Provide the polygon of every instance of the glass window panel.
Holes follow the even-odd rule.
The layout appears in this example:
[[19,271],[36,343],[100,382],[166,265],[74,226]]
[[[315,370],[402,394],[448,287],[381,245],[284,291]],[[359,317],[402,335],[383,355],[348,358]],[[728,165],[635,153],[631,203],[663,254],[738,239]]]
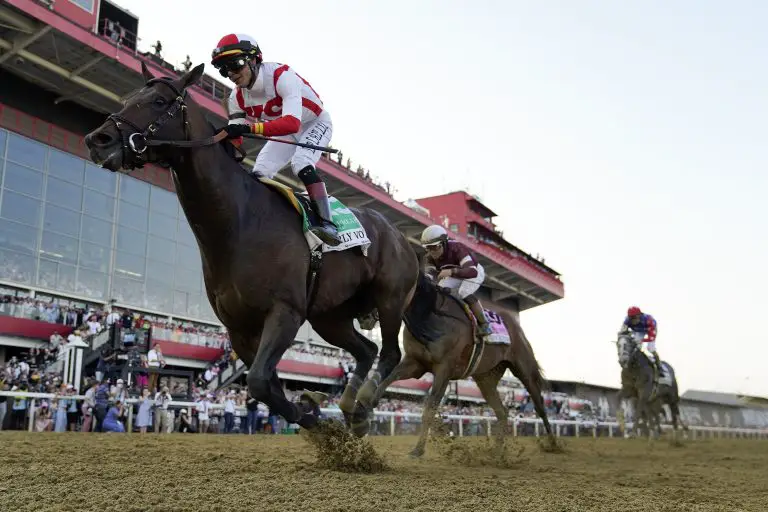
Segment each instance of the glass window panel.
[[176,244],[169,240],[150,235],[148,243],[148,250],[147,257],[165,263],[173,264],[175,260],[174,256],[176,252]]
[[4,183],[3,185],[5,189],[12,190],[36,197],[41,197],[43,181],[43,176],[41,172],[9,162],[6,165]]
[[76,271],[74,266],[62,264],[52,261],[41,259],[40,262],[37,282],[39,286],[54,290],[75,293],[75,283]]
[[63,152],[51,149],[49,154],[48,169],[49,176],[55,176],[72,183],[78,186],[82,186],[85,166],[85,160]]
[[46,258],[61,262],[76,264],[77,260],[78,244],[78,239],[47,231],[43,231],[40,254]]
[[56,289],[57,287],[58,263],[42,259],[41,258],[38,271],[37,282],[38,286],[50,289]]
[[118,223],[122,225],[143,231],[147,231],[148,215],[148,210],[139,206],[134,205],[121,200],[119,203],[119,216]]
[[79,253],[79,265],[81,268],[85,268],[102,272],[108,272],[111,253],[111,250],[107,247],[90,243],[89,242],[81,241]]
[[82,208],[82,202],[83,190],[81,186],[66,182],[56,178],[49,176],[47,180],[46,189],[46,202],[53,203],[80,212]]
[[185,217],[181,217],[178,224],[177,241],[178,241],[187,245],[195,247],[197,246],[197,242],[187,221]]
[[10,160],[38,170],[43,170],[47,149],[45,146],[35,141],[13,134],[9,136],[6,159]]
[[80,222],[81,214],[76,212],[55,206],[51,204],[45,204],[44,227],[45,230],[51,231],[77,237],[80,230]]
[[2,206],[0,210],[0,215],[5,218],[15,220],[38,228],[40,224],[40,216],[41,204],[40,200],[31,198],[9,191],[3,191]]
[[85,168],[85,186],[109,195],[114,197],[116,187],[117,177],[116,173],[107,170],[89,163],[86,163]]
[[152,234],[164,237],[169,239],[174,240],[177,227],[177,222],[176,218],[163,215],[159,213],[150,211],[149,218],[149,232]]
[[201,261],[198,247],[191,247],[177,243],[176,260],[177,264],[182,266],[187,269],[194,270],[199,270],[201,267]]
[[177,267],[175,270],[176,275],[175,284],[176,288],[181,290],[195,292],[199,293],[201,291],[200,278],[200,271],[193,271]]
[[76,270],[74,266],[62,264],[59,264],[57,286],[58,290],[74,292],[76,287]]
[[150,184],[141,180],[124,175],[122,175],[120,179],[120,199],[143,207],[145,208],[149,206],[149,200]]
[[132,254],[143,256],[146,254],[147,234],[121,226],[117,226],[117,242],[116,247],[118,251],[126,252]]
[[112,245],[112,230],[113,224],[105,221],[84,215],[82,216],[82,223],[81,236],[83,240],[96,243],[108,247]]
[[200,318],[202,313],[201,300],[201,295],[197,294],[189,294],[188,296],[187,311],[189,315],[195,318]]
[[145,257],[121,252],[116,252],[115,259],[114,274],[122,277],[141,280],[144,280],[145,274]]
[[115,275],[112,280],[112,290],[111,297],[120,302],[137,306],[141,306],[144,301],[143,283],[139,281],[128,279]]
[[178,213],[178,199],[174,193],[156,186],[151,186],[150,204],[150,208],[152,211],[161,213],[175,218]]
[[159,262],[149,259],[147,261],[147,268],[146,272],[147,276],[147,280],[152,280],[164,283],[170,288],[172,288],[174,283],[174,269],[173,265]]
[[171,311],[173,307],[173,291],[167,284],[150,281],[148,280],[146,284],[145,307],[155,310],[165,312]]
[[202,310],[201,319],[204,319],[210,321],[218,322],[220,320],[216,316],[211,306],[206,294],[203,294],[201,299],[202,303]]
[[0,219],[0,246],[4,248],[11,249],[15,251],[37,256],[38,238],[39,230],[14,222]]
[[0,278],[9,280],[20,283],[31,284],[36,270],[37,259],[31,257],[27,254],[23,254],[7,250],[0,250]]
[[5,144],[7,137],[7,131],[2,129],[0,129],[0,158],[4,158],[5,156]]
[[85,190],[83,205],[83,210],[84,212],[99,218],[112,221],[114,217],[114,198],[93,191]]
[[178,291],[174,291],[173,300],[173,314],[179,314],[186,315],[187,305],[187,293]]
[[80,268],[77,273],[76,292],[86,297],[99,300],[104,300],[106,296],[108,282],[107,275],[103,273],[87,270]]

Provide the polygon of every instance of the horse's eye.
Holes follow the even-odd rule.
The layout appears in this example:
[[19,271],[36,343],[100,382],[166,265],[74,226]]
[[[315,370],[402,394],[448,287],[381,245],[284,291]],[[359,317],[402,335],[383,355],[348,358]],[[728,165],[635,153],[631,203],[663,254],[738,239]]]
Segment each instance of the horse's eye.
[[165,98],[159,97],[154,100],[154,104],[157,106],[163,106],[166,104],[166,100],[164,99]]

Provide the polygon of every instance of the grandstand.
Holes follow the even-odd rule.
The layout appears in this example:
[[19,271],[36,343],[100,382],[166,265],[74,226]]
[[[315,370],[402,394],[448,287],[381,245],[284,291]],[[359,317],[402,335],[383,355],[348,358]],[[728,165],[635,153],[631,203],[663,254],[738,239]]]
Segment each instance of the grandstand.
[[[160,348],[165,365],[156,371],[164,382],[183,395],[199,385],[213,391],[242,381],[245,368],[231,357],[226,335],[206,299],[197,244],[176,199],[169,170],[149,165],[128,175],[111,173],[90,163],[82,137],[102,122],[104,115],[119,108],[121,98],[143,84],[140,69],[142,61],[155,73],[173,77],[180,71],[162,57],[162,51],[143,46],[138,31],[139,19],[113,2],[96,0],[48,2],[28,0],[7,0],[0,8],[0,164],[3,176],[0,197],[0,292],[5,297],[0,318],[0,365],[33,351],[45,353],[45,369],[52,373],[64,370],[51,348],[51,337],[81,336],[85,345],[81,359],[89,376],[105,368],[135,383],[134,373],[153,346]],[[565,289],[558,273],[507,242],[504,248],[466,231],[454,235],[473,249],[487,271],[486,287],[479,293],[485,302],[513,314],[563,298]],[[414,244],[424,226],[440,221],[417,201],[398,203],[382,185],[326,156],[318,165],[328,184],[329,192],[350,206],[375,208],[393,222]],[[306,323],[278,369],[287,388],[311,386],[333,391],[341,384],[349,357],[325,342]],[[226,123],[221,101],[229,95],[230,88],[206,74],[190,92],[216,125]],[[403,396],[422,396],[431,384],[428,379],[395,383],[391,391]],[[458,383],[452,396],[471,403],[481,402],[479,389],[469,380]],[[249,139],[244,146],[248,154],[245,165],[250,167],[262,144]],[[291,174],[282,171],[276,179],[294,188],[300,187]],[[378,343],[378,332],[365,332]],[[489,209],[475,200],[481,211]]]

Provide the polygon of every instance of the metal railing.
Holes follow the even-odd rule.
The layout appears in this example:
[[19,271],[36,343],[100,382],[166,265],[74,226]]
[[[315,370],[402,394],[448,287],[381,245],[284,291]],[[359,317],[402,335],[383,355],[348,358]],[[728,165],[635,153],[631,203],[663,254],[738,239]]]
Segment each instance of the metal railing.
[[[556,436],[590,437],[615,437],[621,433],[619,422],[560,420],[554,419],[549,422],[555,429]],[[418,413],[379,411],[375,409],[371,435],[383,435],[416,434],[417,428],[403,429],[403,424],[413,427],[420,427],[422,414]],[[705,438],[731,438],[768,439],[768,428],[740,428],[697,426],[688,426],[692,439]],[[491,425],[496,421],[495,417],[456,415],[441,415],[445,423],[456,424],[456,435],[461,436],[482,435],[491,436]],[[25,398],[29,400],[28,431],[33,431],[38,399],[53,400],[57,394],[20,392],[0,391],[0,395],[12,398]],[[513,436],[533,435],[539,437],[542,433],[542,421],[537,418],[517,418],[509,418]],[[168,406],[173,409],[184,408],[195,409],[197,402],[171,401]],[[324,416],[341,418],[340,409],[322,408],[321,412]],[[126,433],[131,433],[133,429],[133,407],[129,407],[128,412]],[[82,395],[66,395],[62,398],[82,401],[86,397]],[[224,404],[211,404],[211,410],[219,410],[224,408]],[[125,403],[132,405],[141,401],[136,398],[130,398]],[[245,407],[236,407],[236,412],[245,413]],[[625,430],[632,430],[633,423],[628,422]],[[663,425],[664,430],[672,429],[671,425]],[[8,412],[11,411],[12,402],[8,401]],[[398,422],[398,418],[406,422]]]

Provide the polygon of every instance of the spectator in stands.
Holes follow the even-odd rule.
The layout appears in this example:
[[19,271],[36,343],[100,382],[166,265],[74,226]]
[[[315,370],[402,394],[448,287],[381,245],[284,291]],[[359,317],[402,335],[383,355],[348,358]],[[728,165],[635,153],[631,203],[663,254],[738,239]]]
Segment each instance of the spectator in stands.
[[[18,397],[14,399],[12,407],[12,429],[17,430],[25,430],[25,422],[27,411],[27,399],[22,397]],[[28,391],[28,387],[26,383],[22,383],[21,386],[13,386],[10,391],[19,391],[23,392]]]
[[118,400],[109,409],[104,419],[102,431],[105,432],[114,432],[125,433],[125,426],[121,423],[120,418],[123,412],[123,407],[122,402]]
[[[69,430],[73,432],[76,431],[79,413],[78,412],[78,403],[76,399],[72,398],[68,400],[67,417],[67,421],[69,426]],[[67,384],[66,388],[66,392],[67,396],[74,397],[76,394],[76,390],[72,384]]]
[[[4,426],[4,422],[7,412],[7,406],[8,398],[5,396],[0,396],[0,431],[2,431]],[[5,379],[4,373],[2,369],[0,369],[0,391],[8,391],[10,388],[8,384]]]
[[172,428],[172,424],[169,420],[169,404],[171,400],[171,396],[168,387],[163,387],[161,391],[156,394],[155,399],[155,416],[154,429],[155,433],[160,433],[162,430],[169,434]]
[[134,377],[136,381],[136,384],[139,389],[147,387],[149,383],[148,375],[146,369],[148,367],[148,363],[147,356],[141,353],[140,357],[140,361],[138,367],[134,373]]
[[43,401],[40,406],[35,412],[34,427],[35,432],[41,432],[50,431],[52,427],[51,415],[49,405],[47,401]]
[[93,415],[96,405],[95,398],[98,385],[98,381],[91,381],[88,389],[85,393],[85,398],[82,404],[81,409],[84,421],[80,432],[89,432],[93,430]]
[[236,403],[235,400],[235,390],[231,390],[224,400],[224,416],[225,428],[224,433],[231,433],[234,427],[234,416]]
[[124,329],[131,329],[133,326],[133,315],[130,310],[126,310],[123,314],[120,319],[121,323],[121,327]]
[[179,433],[198,433],[194,427],[191,423],[188,413],[187,409],[181,409],[179,419]]
[[59,389],[59,392],[54,399],[55,414],[54,423],[54,432],[66,432],[68,420],[67,413],[71,399],[67,398],[67,384],[62,384]]
[[249,394],[246,401],[247,419],[247,424],[248,428],[246,428],[244,433],[249,434],[247,433],[255,434],[259,430],[261,421],[258,414],[259,408],[259,402]]
[[200,433],[207,433],[210,423],[210,417],[211,403],[209,395],[203,394],[200,399],[196,406],[198,413],[198,425]]
[[99,384],[97,386],[95,392],[95,406],[93,409],[94,417],[96,421],[95,430],[97,432],[102,432],[103,422],[107,413],[109,404],[110,386],[108,380],[104,380]]
[[160,346],[156,344],[147,354],[147,363],[149,371],[149,390],[156,390],[159,376],[158,370],[165,365]]
[[153,403],[153,401],[150,397],[150,390],[144,387],[141,392],[141,396],[139,400],[139,405],[136,424],[142,434],[146,433],[147,429],[151,424],[151,414]]

